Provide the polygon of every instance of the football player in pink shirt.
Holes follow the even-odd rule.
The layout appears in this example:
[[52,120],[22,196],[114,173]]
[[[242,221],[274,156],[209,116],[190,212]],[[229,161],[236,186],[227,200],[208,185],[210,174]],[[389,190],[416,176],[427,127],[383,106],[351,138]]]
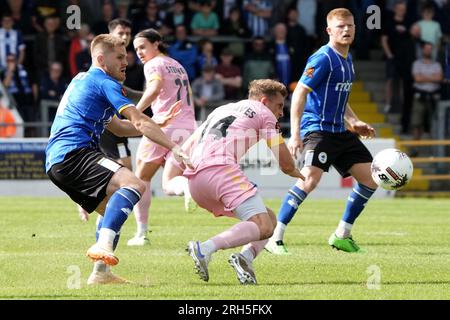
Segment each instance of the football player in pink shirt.
[[261,139],[265,139],[268,146],[277,159],[283,173],[296,178],[303,178],[295,164],[277,127],[277,121],[283,114],[284,101],[288,91],[282,83],[268,79],[252,81],[249,86],[248,99],[222,106],[214,110],[205,121],[184,144],[182,148],[191,155],[192,167],[185,170],[183,175],[189,178],[189,188],[192,196],[199,206],[208,210],[216,216],[226,216],[238,218],[242,221],[204,242],[190,240],[187,250],[194,261],[197,272],[202,280],[209,281],[208,265],[212,254],[220,249],[233,248],[244,245],[240,253],[233,253],[228,260],[236,272],[239,281],[243,284],[256,284],[256,278],[252,263],[255,258],[264,247],[276,226],[276,218],[272,210],[265,206],[256,186],[247,179],[239,165],[239,160],[249,149]]
[[[161,129],[172,140],[182,144],[192,133],[196,128],[196,124],[190,85],[187,73],[181,64],[166,55],[167,48],[159,32],[153,29],[147,29],[136,34],[133,42],[136,53],[138,57],[144,65],[144,72],[146,80],[146,88],[141,99],[136,106],[138,110],[142,111],[151,106],[153,114],[153,119],[166,118],[172,105],[177,101],[181,101],[180,113]],[[136,174],[147,186],[146,191],[134,209],[137,226],[137,234],[127,242],[129,246],[149,244],[147,236],[148,224],[148,213],[151,202],[151,179],[160,167],[164,166],[162,184],[164,192],[169,195],[185,196],[185,206],[187,211],[197,206],[192,204],[187,181],[182,175],[183,171],[175,161],[167,161],[172,155],[169,150],[156,144],[144,136],[139,145],[136,156]]]

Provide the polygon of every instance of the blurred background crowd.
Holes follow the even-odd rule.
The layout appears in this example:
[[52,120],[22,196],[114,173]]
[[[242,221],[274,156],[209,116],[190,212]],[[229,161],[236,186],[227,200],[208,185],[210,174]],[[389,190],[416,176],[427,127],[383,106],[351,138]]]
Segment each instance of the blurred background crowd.
[[[415,135],[419,139],[422,131],[427,129],[417,125],[439,99],[448,99],[450,45],[450,1],[444,0],[266,0],[200,0],[194,1],[166,0],[0,0],[0,78],[4,87],[16,101],[17,108],[25,122],[38,122],[43,119],[39,106],[42,100],[59,101],[71,79],[79,72],[86,71],[90,66],[89,44],[95,35],[108,32],[107,24],[114,18],[127,18],[133,23],[132,34],[147,28],[154,28],[161,32],[169,46],[169,55],[177,60],[186,68],[192,85],[197,119],[204,120],[206,108],[212,108],[226,101],[245,97],[247,85],[252,79],[273,78],[282,82],[292,91],[301,75],[309,55],[327,42],[328,37],[325,31],[327,13],[337,7],[347,7],[355,16],[356,38],[352,48],[353,60],[372,60],[371,51],[380,51],[386,67],[383,113],[397,112],[401,114],[402,133]],[[144,83],[143,67],[137,59],[132,44],[127,50],[128,67],[125,85],[142,91]],[[77,5],[81,10],[81,29],[68,30],[66,22],[71,13],[66,13],[69,5]],[[381,29],[369,29],[366,24],[368,16],[366,9],[375,4],[381,9]],[[39,136],[40,132],[36,127],[26,126],[25,137]],[[288,103],[283,121],[289,122]],[[415,99],[421,102],[417,108],[414,103]]]

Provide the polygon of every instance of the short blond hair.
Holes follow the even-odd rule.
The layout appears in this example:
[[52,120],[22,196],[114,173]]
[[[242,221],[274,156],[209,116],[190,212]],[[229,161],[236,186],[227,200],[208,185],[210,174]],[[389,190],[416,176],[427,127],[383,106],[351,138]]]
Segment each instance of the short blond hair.
[[257,79],[259,80],[254,80],[250,82],[248,89],[248,97],[252,99],[259,99],[264,96],[275,96],[278,92],[284,97],[286,97],[288,93],[286,86],[280,82],[270,79]]
[[125,48],[125,41],[118,37],[110,34],[100,34],[95,37],[92,41],[90,46],[91,54],[92,55],[94,54],[95,50],[101,50],[102,53],[107,53],[105,52],[113,51],[115,47],[124,46]]
[[338,8],[331,10],[327,15],[327,24],[329,24],[332,19],[336,17],[337,18],[344,18],[353,17],[353,15],[348,9],[344,8]]

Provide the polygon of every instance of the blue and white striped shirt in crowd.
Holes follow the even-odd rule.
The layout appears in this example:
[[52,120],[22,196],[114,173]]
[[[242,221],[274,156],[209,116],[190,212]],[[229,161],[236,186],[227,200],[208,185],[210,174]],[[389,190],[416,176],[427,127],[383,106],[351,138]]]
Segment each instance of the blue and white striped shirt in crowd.
[[0,28],[0,70],[7,67],[7,55],[14,55],[17,59],[20,51],[26,48],[21,32],[13,29],[7,30],[3,28]]
[[254,5],[257,9],[262,10],[272,10],[273,5],[271,0],[244,0],[243,4],[244,12],[244,16],[246,19],[248,28],[251,32],[253,37],[260,36],[264,37],[268,35],[269,28],[268,23],[271,18],[265,18],[257,16],[244,9],[248,5]]
[[287,87],[291,81],[291,62],[289,52],[289,46],[285,43],[276,43],[275,48],[276,73],[279,80],[281,82]]
[[30,85],[29,80],[28,74],[25,68],[21,65],[17,65],[15,74],[14,75],[7,89],[10,94],[28,94],[32,93],[32,90]]

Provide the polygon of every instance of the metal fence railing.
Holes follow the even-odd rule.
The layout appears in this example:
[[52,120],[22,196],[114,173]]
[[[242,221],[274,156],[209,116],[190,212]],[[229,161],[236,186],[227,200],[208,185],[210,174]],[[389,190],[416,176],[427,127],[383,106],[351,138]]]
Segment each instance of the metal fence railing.
[[47,137],[49,134],[51,125],[53,120],[53,116],[56,112],[56,110],[59,104],[59,101],[51,100],[47,100],[45,99],[40,101],[40,112],[41,122],[39,122],[41,126],[40,129],[40,133],[41,137]]

